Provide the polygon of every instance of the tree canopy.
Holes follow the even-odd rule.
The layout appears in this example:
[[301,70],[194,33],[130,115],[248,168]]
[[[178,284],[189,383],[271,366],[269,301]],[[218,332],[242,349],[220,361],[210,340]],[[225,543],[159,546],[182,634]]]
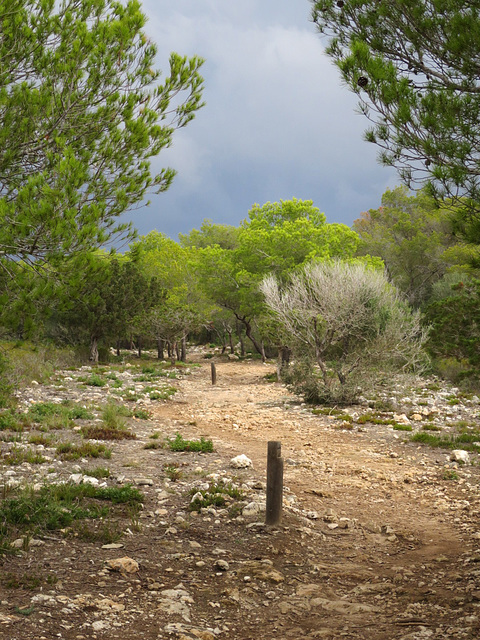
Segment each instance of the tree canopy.
[[244,325],[247,335],[258,351],[264,355],[261,337],[255,331],[261,322],[266,310],[264,299],[259,289],[260,283],[265,275],[273,273],[283,280],[293,270],[315,258],[326,259],[334,257],[348,259],[354,256],[359,240],[358,235],[344,224],[327,224],[325,216],[310,200],[293,199],[253,206],[247,218],[241,224],[238,233],[236,246],[232,249],[225,249],[217,244],[198,249],[196,269],[206,295],[219,306],[231,311],[237,320]]
[[137,0],[122,3],[111,0],[5,0],[0,7],[0,191],[0,257],[6,269],[9,260],[37,261],[52,260],[102,245],[116,234],[131,235],[132,226],[118,223],[118,216],[143,200],[148,192],[159,192],[168,188],[175,174],[171,168],[153,172],[149,161],[171,143],[174,130],[188,123],[201,106],[202,79],[198,72],[203,60],[197,57],[186,58],[171,54],[169,75],[159,84],[159,72],[154,66],[156,48],[143,31],[146,19]]
[[480,216],[480,157],[478,151],[480,142],[480,2],[456,0],[313,0],[312,16],[321,33],[329,37],[328,52],[340,69],[344,80],[360,99],[360,109],[373,123],[365,138],[381,147],[380,159],[383,163],[397,167],[408,185],[413,181],[428,182],[435,194],[466,197],[471,210]]
[[414,195],[409,194],[406,187],[398,187],[388,191],[383,195],[380,207],[361,214],[360,218],[354,221],[353,228],[361,238],[359,249],[360,255],[374,255],[382,258],[389,277],[412,305],[418,307],[428,301],[433,285],[443,277],[451,262],[455,262],[458,241],[452,234],[449,211],[437,206],[436,202],[423,190]]

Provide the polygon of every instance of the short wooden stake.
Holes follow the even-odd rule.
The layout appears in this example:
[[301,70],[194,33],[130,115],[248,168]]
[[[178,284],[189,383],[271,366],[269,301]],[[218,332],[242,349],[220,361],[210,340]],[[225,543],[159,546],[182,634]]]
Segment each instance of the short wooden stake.
[[266,503],[266,525],[274,525],[279,523],[281,519],[282,513],[283,484],[283,458],[281,458],[281,442],[277,441],[268,441],[267,468],[267,480]]
[[215,385],[216,383],[216,368],[215,363],[211,362],[211,375],[212,385]]

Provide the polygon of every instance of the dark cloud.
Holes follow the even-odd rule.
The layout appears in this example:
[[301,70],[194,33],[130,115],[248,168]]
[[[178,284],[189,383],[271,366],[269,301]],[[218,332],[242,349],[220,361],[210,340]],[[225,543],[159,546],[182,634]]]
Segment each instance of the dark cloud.
[[154,160],[158,167],[170,165],[180,172],[169,192],[154,197],[149,208],[135,213],[133,219],[142,235],[155,228],[173,237],[199,226],[204,218],[236,225],[245,218],[252,204],[291,198],[311,199],[327,216],[328,221],[350,224],[363,210],[378,206],[382,193],[397,182],[395,173],[377,165],[375,147],[361,140],[367,121],[355,112],[355,98],[341,83],[338,73],[323,51],[322,41],[309,21],[310,3],[306,0],[268,0],[233,3],[222,0],[148,0],[142,4],[149,18],[146,31],[159,47],[159,66],[166,71],[169,52],[174,50],[184,55],[198,54],[204,57],[205,97],[207,105],[187,128],[177,133],[172,147]]

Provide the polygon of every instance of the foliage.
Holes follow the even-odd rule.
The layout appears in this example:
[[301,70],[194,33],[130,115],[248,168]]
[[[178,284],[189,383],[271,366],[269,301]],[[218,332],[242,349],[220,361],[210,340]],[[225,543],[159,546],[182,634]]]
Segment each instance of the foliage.
[[204,248],[214,246],[218,246],[223,249],[232,250],[236,248],[238,244],[238,238],[239,228],[230,225],[220,224],[214,224],[211,220],[205,219],[202,223],[199,230],[193,229],[187,234],[179,234],[180,244],[184,247]]
[[[73,274],[64,290],[59,292],[61,306],[55,319],[57,323],[65,328],[65,340],[90,343],[90,359],[94,362],[98,361],[98,341],[109,339],[117,340],[125,336],[138,314],[157,304],[164,295],[155,278],[147,277],[134,261],[117,256],[99,253],[88,256],[82,261],[83,267],[82,279],[78,278],[78,274]],[[87,383],[95,385],[105,383],[96,374],[92,374],[92,381]],[[73,268],[77,271],[78,265],[74,264]],[[70,274],[73,266],[69,265]]]
[[291,340],[295,363],[286,379],[297,392],[302,394],[308,402],[351,402],[359,392],[359,384],[364,388],[376,380],[378,369],[420,367],[424,361],[422,347],[425,337],[420,325],[420,314],[411,312],[401,300],[382,272],[370,269],[361,264],[350,264],[339,262],[312,262],[290,275],[289,280],[283,285],[273,275],[264,279],[261,288],[269,307]]
[[428,301],[434,284],[442,279],[449,265],[449,261],[454,259],[452,252],[448,253],[449,248],[455,246],[458,242],[453,235],[448,211],[441,207],[423,190],[414,195],[409,195],[406,187],[399,187],[393,190],[389,190],[383,195],[381,208],[363,213],[354,223],[353,227],[361,239],[359,250],[360,255],[374,255],[382,258],[389,277],[412,305],[418,307]]
[[478,164],[480,96],[479,71],[480,15],[478,1],[466,3],[460,0],[347,0],[343,3],[332,0],[313,0],[313,18],[322,34],[329,36],[328,52],[340,69],[343,78],[360,99],[360,109],[375,125],[366,133],[366,139],[379,145],[383,164],[396,166],[408,185],[412,179],[431,182],[433,193],[467,196],[466,206],[471,205],[477,214],[480,206],[480,187],[478,181]]
[[84,407],[76,405],[72,406],[70,402],[59,404],[52,402],[40,402],[30,406],[26,415],[27,419],[40,424],[46,424],[51,422],[53,417],[58,417],[63,418],[65,422],[66,427],[71,420],[80,419],[91,419],[94,417],[92,413]]
[[165,293],[164,298],[142,312],[139,318],[139,326],[143,333],[155,339],[159,347],[159,359],[163,356],[162,342],[166,342],[170,347],[170,356],[174,361],[176,347],[179,342],[184,345],[189,333],[201,327],[206,315],[206,302],[198,286],[198,282],[190,261],[190,251],[159,232],[153,231],[132,245],[131,254],[141,267],[144,273],[153,276]]
[[131,235],[130,225],[116,223],[119,215],[144,199],[146,193],[167,190],[175,174],[170,168],[153,173],[149,161],[171,143],[174,130],[187,124],[201,106],[202,79],[198,72],[202,62],[197,56],[190,59],[171,54],[170,73],[161,85],[157,84],[160,72],[153,68],[157,48],[142,32],[146,19],[137,0],[122,3],[109,0],[60,1],[5,0],[0,9],[0,57],[2,61],[0,76],[0,249],[3,267],[8,268],[8,260],[54,260],[102,245],[115,234]]
[[259,291],[260,282],[268,273],[274,273],[281,279],[286,278],[290,272],[314,258],[352,257],[357,249],[359,239],[356,233],[344,225],[326,223],[325,215],[310,201],[294,199],[290,200],[253,206],[247,219],[242,222],[238,237],[238,245],[229,251],[216,244],[199,249],[195,255],[197,271],[206,295],[219,306],[230,311],[244,327],[247,335],[259,353],[265,356],[263,339],[271,333],[276,343],[277,328],[271,326],[272,319],[267,317],[264,300]]
[[432,327],[429,338],[428,346],[433,355],[444,362],[453,359],[463,372],[463,377],[467,377],[475,374],[480,362],[480,280],[471,279],[453,286],[448,297],[438,300],[429,305],[426,311],[426,321],[430,323]]
[[33,380],[41,383],[49,379],[56,369],[70,366],[79,361],[72,349],[52,345],[34,344],[30,342],[5,342],[0,345],[0,407],[5,406],[13,401],[11,391],[27,385]]

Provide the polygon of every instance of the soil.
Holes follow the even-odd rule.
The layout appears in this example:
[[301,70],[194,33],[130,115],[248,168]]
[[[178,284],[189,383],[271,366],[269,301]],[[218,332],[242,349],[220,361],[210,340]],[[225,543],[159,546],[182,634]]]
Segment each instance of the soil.
[[[113,455],[108,465],[117,481],[134,481],[146,497],[140,519],[131,521],[117,548],[52,531],[18,556],[6,556],[0,569],[0,637],[11,640],[160,639],[298,640],[306,638],[346,638],[371,640],[470,639],[480,638],[480,531],[478,502],[479,466],[446,467],[450,454],[409,442],[407,436],[386,425],[350,425],[332,416],[316,415],[278,383],[267,382],[266,375],[275,372],[275,365],[217,359],[217,383],[212,386],[209,360],[175,383],[179,391],[169,400],[155,404],[151,421],[135,420],[136,439],[112,443]],[[245,503],[260,504],[265,498],[267,441],[279,441],[284,462],[284,498],[281,524],[266,527],[264,512],[240,515]],[[247,497],[240,505],[190,512],[191,488],[215,478],[247,486]],[[143,448],[154,431],[171,438],[179,431],[183,437],[212,439],[215,453],[176,452]],[[229,460],[243,453],[253,462],[253,468],[233,469]],[[117,571],[108,568],[108,561],[128,557],[136,562]],[[171,466],[182,472],[178,480],[167,476]],[[36,576],[29,586],[24,576]]]

